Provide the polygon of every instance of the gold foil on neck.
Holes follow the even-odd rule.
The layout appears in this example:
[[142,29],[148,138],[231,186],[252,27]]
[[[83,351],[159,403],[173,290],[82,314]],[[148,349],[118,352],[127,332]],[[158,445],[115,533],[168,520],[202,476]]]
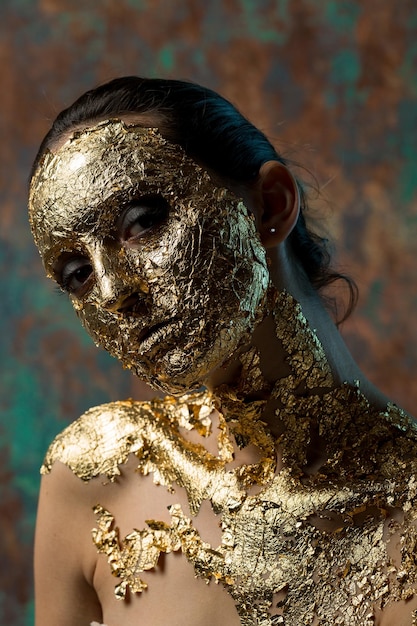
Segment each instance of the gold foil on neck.
[[[265,295],[269,279],[265,253],[256,231],[254,221],[238,197],[228,190],[214,184],[209,174],[187,156],[180,147],[164,139],[157,130],[125,125],[122,121],[111,120],[77,133],[54,153],[47,152],[33,178],[30,193],[30,218],[32,230],[49,275],[54,275],[54,265],[64,255],[81,255],[90,259],[94,269],[94,281],[88,293],[81,298],[72,297],[74,307],[83,324],[96,343],[121,360],[123,364],[152,385],[174,394],[199,387],[209,372],[229,358],[239,345],[248,340],[257,321],[264,315]],[[127,205],[149,195],[161,197],[169,204],[169,213],[165,221],[134,245],[126,245],[118,240],[117,221]],[[137,297],[136,310],[124,312],[116,310],[125,297],[133,294]]]

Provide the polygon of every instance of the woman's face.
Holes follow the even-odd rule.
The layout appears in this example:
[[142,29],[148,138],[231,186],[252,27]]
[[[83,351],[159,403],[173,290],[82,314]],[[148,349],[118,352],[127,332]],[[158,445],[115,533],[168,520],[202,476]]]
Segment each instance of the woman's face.
[[77,133],[53,154],[46,155],[32,181],[30,199],[30,217],[33,232],[47,271],[69,294],[82,323],[95,341],[152,385],[171,393],[179,393],[199,386],[211,371],[225,362],[241,343],[249,338],[265,299],[268,277],[265,253],[256,233],[254,222],[239,199],[228,190],[217,187],[206,172],[184,154],[179,147],[167,141],[154,129],[145,129],[113,120]]

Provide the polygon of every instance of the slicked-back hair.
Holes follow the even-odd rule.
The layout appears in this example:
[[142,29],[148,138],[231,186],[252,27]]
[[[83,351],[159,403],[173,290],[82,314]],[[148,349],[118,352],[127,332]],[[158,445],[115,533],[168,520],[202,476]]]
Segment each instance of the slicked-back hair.
[[[62,136],[75,128],[100,120],[135,114],[160,120],[159,128],[166,138],[182,147],[189,156],[221,178],[226,185],[252,185],[257,178],[261,165],[267,161],[274,160],[287,164],[264,134],[242,115],[230,102],[214,91],[194,83],[185,81],[128,76],[117,78],[84,93],[74,103],[59,114],[42,142],[32,168],[32,177],[45,151],[53,146]],[[298,181],[301,203],[301,211],[295,227],[288,238],[288,243],[311,285],[319,291],[337,280],[342,280],[348,285],[349,301],[341,321],[349,316],[357,301],[357,287],[349,277],[333,270],[326,240],[306,227],[305,214],[308,208],[302,184]]]

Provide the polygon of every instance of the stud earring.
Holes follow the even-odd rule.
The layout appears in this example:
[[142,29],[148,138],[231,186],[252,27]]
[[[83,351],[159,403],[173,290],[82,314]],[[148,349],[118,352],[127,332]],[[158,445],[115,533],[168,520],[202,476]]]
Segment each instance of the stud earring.
[[274,228],[270,228],[269,231],[271,234],[275,234],[276,233],[276,229]]

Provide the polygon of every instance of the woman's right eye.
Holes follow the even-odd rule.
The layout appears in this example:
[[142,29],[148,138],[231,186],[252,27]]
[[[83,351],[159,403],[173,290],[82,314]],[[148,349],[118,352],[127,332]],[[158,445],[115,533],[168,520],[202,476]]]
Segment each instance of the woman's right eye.
[[81,257],[70,260],[64,264],[60,272],[60,278],[59,282],[64,290],[70,293],[78,296],[83,294],[87,287],[93,272],[92,266],[88,258]]
[[169,211],[169,203],[161,196],[159,195],[143,196],[137,200],[131,201],[123,213],[118,226],[120,234],[121,240],[125,242],[134,242],[141,238],[146,233],[163,222],[167,218]]

